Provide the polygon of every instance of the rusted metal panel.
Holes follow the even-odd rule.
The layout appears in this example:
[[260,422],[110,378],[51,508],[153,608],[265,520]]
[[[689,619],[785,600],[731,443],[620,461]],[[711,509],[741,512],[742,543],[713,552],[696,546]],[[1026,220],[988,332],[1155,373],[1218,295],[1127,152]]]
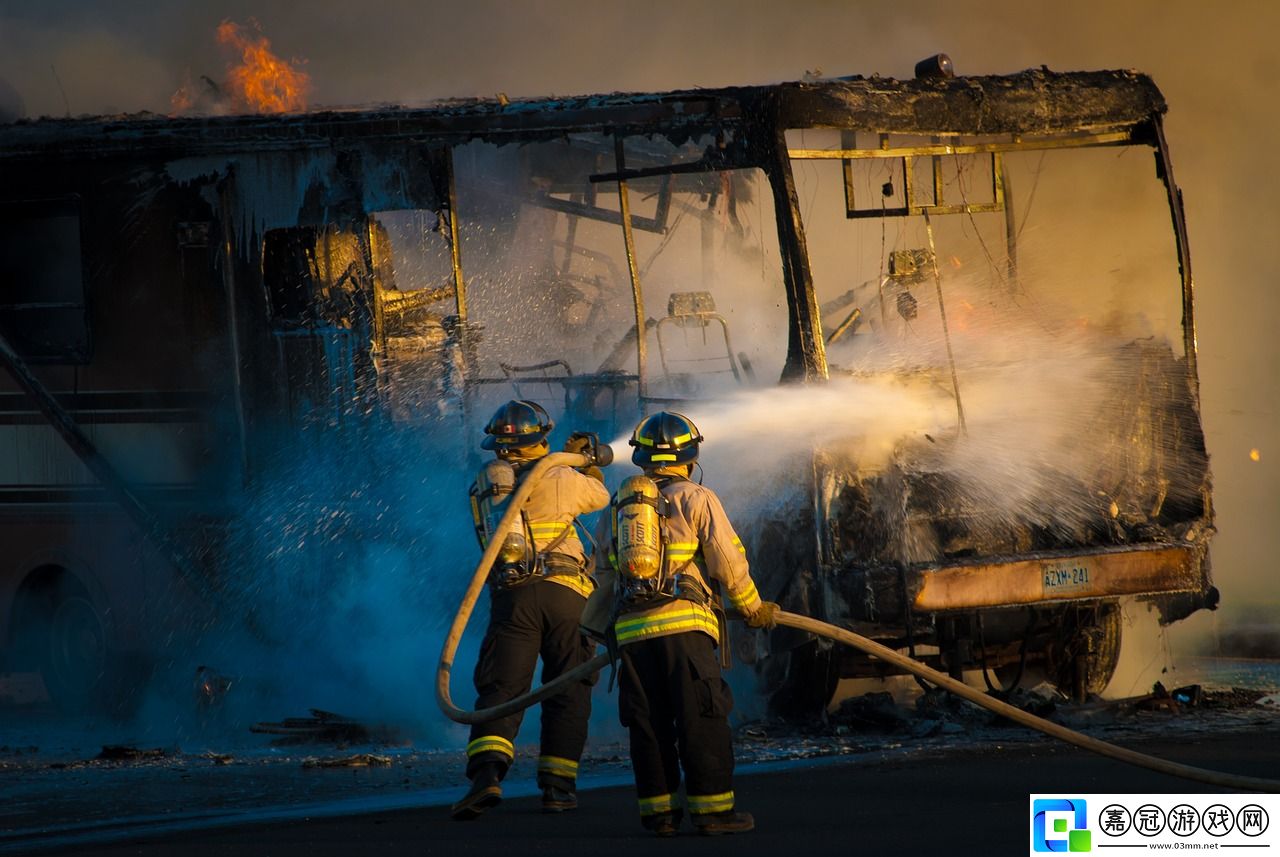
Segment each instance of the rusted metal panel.
[[1044,134],[1134,125],[1167,110],[1163,97],[1149,76],[1133,71],[1111,71],[1056,73],[1043,68],[1005,76],[939,78],[905,81],[877,78],[790,84],[780,99],[781,118],[790,127],[854,128],[902,134],[956,133],[961,134]]
[[1199,590],[1203,586],[1202,565],[1203,548],[1192,546],[1155,546],[1119,551],[947,567],[925,571],[919,575],[920,587],[915,596],[913,610],[925,612],[937,612],[1043,603],[1047,602]]

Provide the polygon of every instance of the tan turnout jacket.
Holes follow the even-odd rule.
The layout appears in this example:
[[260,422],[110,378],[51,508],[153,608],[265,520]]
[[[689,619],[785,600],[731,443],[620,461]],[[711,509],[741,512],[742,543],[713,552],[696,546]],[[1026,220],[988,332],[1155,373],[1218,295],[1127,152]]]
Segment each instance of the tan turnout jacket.
[[[553,552],[570,556],[585,566],[585,552],[572,521],[575,516],[587,514],[606,507],[609,502],[609,492],[600,481],[565,465],[549,468],[531,492],[524,508],[536,551],[541,552],[554,543]],[[554,575],[546,577],[546,581],[568,587],[586,597],[594,590],[596,584],[586,572],[575,575]],[[526,469],[519,479],[529,471]]]
[[[666,521],[667,532],[666,551],[667,575],[679,573],[695,578],[709,594],[713,580],[724,586],[725,607],[747,614],[759,609],[762,602],[750,575],[745,551],[718,498],[712,490],[687,480],[675,479],[660,489],[669,504],[670,514]],[[624,612],[618,617],[615,628],[619,645],[623,645],[645,639],[690,631],[702,631],[719,642],[719,623],[711,607],[684,600],[670,600],[648,609]],[[612,509],[602,516],[597,532],[598,549],[595,558],[598,587],[588,600],[582,619],[583,627],[599,635],[606,631],[616,603],[617,570],[612,541]]]

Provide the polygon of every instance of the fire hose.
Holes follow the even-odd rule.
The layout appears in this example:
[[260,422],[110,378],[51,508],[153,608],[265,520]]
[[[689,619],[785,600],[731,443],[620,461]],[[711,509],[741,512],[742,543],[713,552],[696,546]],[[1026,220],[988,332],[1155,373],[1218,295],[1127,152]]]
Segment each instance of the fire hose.
[[[879,643],[855,633],[815,619],[779,610],[776,615],[777,624],[814,634],[850,646],[912,674],[1011,721],[1102,756],[1169,775],[1219,787],[1256,792],[1280,792],[1280,780],[1224,773],[1165,760],[1099,740],[1032,714],[986,694]],[[486,547],[445,640],[437,670],[436,699],[445,715],[457,722],[467,724],[486,722],[513,714],[554,695],[570,685],[584,679],[610,663],[610,655],[603,653],[538,688],[505,703],[472,712],[459,708],[452,702],[449,688],[453,662],[462,635],[502,544],[496,538]],[[591,464],[589,457],[574,453],[553,453],[541,459],[513,493],[498,529],[499,533],[509,528],[544,471],[561,464],[576,467]]]

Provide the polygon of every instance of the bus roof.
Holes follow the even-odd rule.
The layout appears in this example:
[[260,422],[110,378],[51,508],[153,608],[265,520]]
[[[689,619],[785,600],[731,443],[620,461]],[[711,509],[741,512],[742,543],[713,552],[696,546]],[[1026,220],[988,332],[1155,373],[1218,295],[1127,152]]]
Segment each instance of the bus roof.
[[102,156],[159,157],[251,151],[340,147],[345,142],[393,141],[450,146],[478,139],[498,144],[554,139],[583,132],[662,136],[678,144],[701,135],[740,130],[823,127],[893,134],[934,135],[1034,135],[1135,128],[1167,110],[1162,94],[1148,75],[1123,70],[1056,73],[1043,68],[1006,75],[904,80],[856,77],[740,87],[534,99],[453,99],[418,107],[386,106],[315,110],[299,114],[175,117],[145,113],[122,116],[24,120],[0,128],[0,159],[73,159]]

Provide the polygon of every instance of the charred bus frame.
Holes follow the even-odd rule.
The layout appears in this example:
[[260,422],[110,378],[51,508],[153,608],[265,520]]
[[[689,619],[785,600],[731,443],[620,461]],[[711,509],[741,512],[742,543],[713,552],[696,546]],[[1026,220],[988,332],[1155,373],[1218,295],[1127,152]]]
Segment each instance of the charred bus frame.
[[[449,246],[454,313],[448,330],[465,368],[475,346],[469,337],[468,288],[461,249],[453,151],[472,140],[501,145],[561,140],[582,133],[613,137],[613,165],[590,176],[592,186],[615,186],[619,209],[597,206],[592,193],[575,200],[537,192],[528,201],[579,218],[620,225],[634,307],[635,370],[573,377],[574,386],[635,387],[637,411],[653,401],[646,376],[647,321],[632,230],[664,230],[673,182],[683,175],[758,168],[768,180],[782,258],[788,337],[782,383],[819,383],[830,373],[792,162],[835,159],[844,165],[846,217],[923,215],[1004,210],[1010,270],[1016,274],[1016,231],[1006,203],[1001,157],[1007,152],[1084,147],[1150,146],[1167,192],[1180,269],[1186,381],[1199,418],[1192,274],[1183,208],[1162,126],[1165,102],[1150,77],[1130,71],[1059,73],[1036,70],[1005,76],[897,80],[859,77],[761,86],[532,101],[468,100],[421,108],[380,108],[274,116],[186,118],[139,117],[23,122],[0,129],[0,174],[10,211],[50,198],[69,200],[99,223],[142,199],[116,187],[109,201],[100,187],[178,161],[188,164],[182,177],[168,177],[149,199],[179,187],[198,192],[163,211],[181,254],[194,249],[221,293],[212,312],[225,351],[220,382],[235,418],[218,426],[235,434],[233,461],[246,480],[255,470],[254,429],[289,407],[267,353],[281,345],[267,333],[273,308],[262,286],[262,236],[245,216],[244,202],[280,158],[324,157],[294,223],[319,228],[338,220],[368,218],[368,185],[379,182],[413,207],[438,211]],[[140,490],[80,428],[86,411],[57,368],[93,358],[45,353],[23,333],[27,319],[59,310],[30,299],[0,306],[0,361],[33,405],[12,407],[50,422],[129,518],[129,524],[155,547],[151,561],[178,568],[191,588],[216,599],[217,553],[208,546],[202,515],[156,511],[159,494]],[[1043,603],[1034,579],[1062,557],[1043,556],[865,572],[885,592],[884,611],[899,622],[880,637],[911,644],[913,622],[930,615],[943,661],[956,670],[973,661],[961,644],[981,631],[981,610]],[[1072,552],[1110,571],[1070,600],[1095,606],[1124,595],[1158,595],[1176,600],[1171,619],[1217,601],[1208,574],[1206,539],[1213,520],[1206,490],[1199,541]],[[137,621],[137,613],[120,607],[128,595],[80,577],[108,578],[50,545],[21,550],[0,579],[0,636],[12,651],[16,635],[30,624],[15,612],[24,605],[58,609],[43,593],[69,590],[95,614],[86,619],[105,648],[130,648],[137,636],[106,627]],[[900,161],[906,200],[900,209],[859,209],[848,174],[854,161],[892,158]],[[992,156],[992,203],[958,204],[944,200],[937,159],[961,153]],[[707,138],[715,141],[698,158],[677,163],[628,165],[623,139],[656,136],[676,145]],[[835,588],[839,563],[825,535],[816,477],[812,473],[815,515],[810,568],[820,587]],[[654,217],[639,217],[630,210],[629,182],[656,177],[664,179]],[[831,128],[843,133],[840,149],[807,149],[788,146],[788,129]],[[66,498],[58,508],[6,503],[4,527],[19,526],[27,515],[67,515]],[[366,349],[386,310],[374,290],[355,347]],[[925,200],[912,180],[917,159],[932,159],[934,181]],[[115,324],[100,295],[90,295],[88,312],[95,326]],[[818,685],[859,668],[820,663]],[[462,402],[473,385],[506,382],[463,373]],[[811,683],[811,668],[795,664],[792,679]],[[858,135],[874,134],[879,145],[858,148]],[[929,144],[896,144],[902,136],[930,138]],[[970,625],[967,634],[954,631],[953,615]],[[992,587],[996,574],[1018,585]],[[99,267],[111,249],[97,246]],[[827,621],[856,621],[850,617],[823,615]],[[784,650],[801,643],[777,639]]]

